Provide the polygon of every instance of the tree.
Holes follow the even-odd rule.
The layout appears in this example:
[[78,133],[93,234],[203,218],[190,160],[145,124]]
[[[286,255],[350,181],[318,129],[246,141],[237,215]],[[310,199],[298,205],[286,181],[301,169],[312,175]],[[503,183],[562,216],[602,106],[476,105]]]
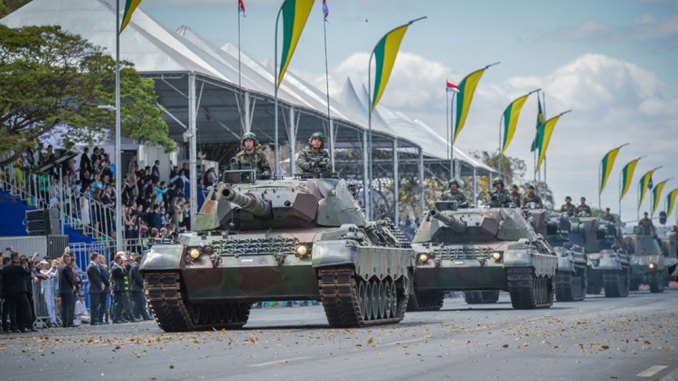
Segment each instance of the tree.
[[[68,127],[68,133],[63,142],[67,147],[76,143],[93,143],[93,136],[104,129],[114,127],[115,113],[96,108],[100,105],[114,104],[115,84],[115,62],[111,57],[104,54],[101,48],[96,47],[79,36],[66,33],[57,26],[40,27],[32,26],[15,29],[0,25],[0,151],[16,153],[5,162],[13,159],[25,147],[35,147],[38,137],[61,125]],[[162,111],[158,105],[153,81],[139,76],[131,63],[125,62],[121,64],[121,98],[122,132],[133,139],[160,145],[167,151],[174,150],[175,144],[168,136],[168,126],[161,117]]]
[[29,0],[0,0],[0,18],[2,18],[16,10],[31,1]]
[[482,152],[472,152],[473,156],[489,166],[498,170],[499,170],[501,164],[502,177],[507,185],[517,184],[524,182],[524,177],[527,167],[525,162],[521,159],[508,156],[500,156],[498,151],[494,152],[480,151]]

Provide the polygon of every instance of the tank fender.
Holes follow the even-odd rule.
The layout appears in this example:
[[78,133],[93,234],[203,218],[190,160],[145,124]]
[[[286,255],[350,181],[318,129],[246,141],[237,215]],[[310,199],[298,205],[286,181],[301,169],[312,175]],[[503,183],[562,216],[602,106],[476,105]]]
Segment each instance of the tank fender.
[[329,267],[343,265],[350,265],[355,266],[357,258],[357,250],[356,246],[352,241],[344,240],[327,240],[325,241],[317,241],[313,243],[312,252],[312,264],[314,268]]
[[143,257],[139,268],[140,272],[158,270],[179,270],[180,268],[181,255],[183,247],[182,245],[155,245]]
[[531,252],[527,249],[510,249],[505,251],[503,257],[505,267],[533,267],[536,275],[544,275],[549,276],[555,274],[558,262],[557,258],[554,256]]

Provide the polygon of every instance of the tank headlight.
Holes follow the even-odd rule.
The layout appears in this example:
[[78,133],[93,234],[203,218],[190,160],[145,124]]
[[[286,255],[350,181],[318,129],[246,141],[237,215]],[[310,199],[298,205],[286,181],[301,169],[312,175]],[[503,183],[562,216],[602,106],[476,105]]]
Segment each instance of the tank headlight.
[[648,267],[650,268],[648,269],[652,269],[651,270],[656,268],[656,264],[652,263],[649,263]]
[[491,254],[491,258],[496,262],[498,262],[501,258],[502,256],[500,252],[494,252]]
[[418,260],[423,263],[427,262],[429,258],[427,254],[425,253],[420,253],[418,257]]
[[296,252],[298,256],[303,256],[307,255],[308,251],[308,248],[304,245],[300,245],[296,247]]
[[201,253],[199,249],[195,248],[194,248],[190,250],[189,255],[192,258],[190,259],[196,260],[199,258]]

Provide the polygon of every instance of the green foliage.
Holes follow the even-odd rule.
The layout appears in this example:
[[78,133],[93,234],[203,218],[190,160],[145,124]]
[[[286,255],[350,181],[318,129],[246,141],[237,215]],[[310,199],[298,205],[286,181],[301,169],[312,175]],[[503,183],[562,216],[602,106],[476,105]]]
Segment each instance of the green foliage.
[[521,159],[508,156],[500,156],[499,151],[490,153],[490,152],[484,151],[471,153],[475,157],[491,167],[496,168],[498,171],[501,167],[502,178],[504,179],[506,185],[519,184],[524,182],[524,178],[527,168],[526,163]]
[[[115,63],[112,58],[79,36],[64,33],[59,27],[28,27],[13,29],[0,25],[0,151],[19,151],[27,146],[34,147],[38,138],[60,124],[68,126],[69,131],[63,142],[67,147],[76,143],[93,143],[92,138],[103,129],[114,127],[116,113],[96,108],[100,105],[114,104],[115,88]],[[122,132],[134,139],[160,145],[167,151],[174,150],[175,144],[168,136],[168,128],[161,116],[152,80],[141,78],[130,63],[124,62],[121,66],[121,98]]]
[[0,18],[4,17],[9,14],[26,4],[30,2],[30,0],[0,0]]

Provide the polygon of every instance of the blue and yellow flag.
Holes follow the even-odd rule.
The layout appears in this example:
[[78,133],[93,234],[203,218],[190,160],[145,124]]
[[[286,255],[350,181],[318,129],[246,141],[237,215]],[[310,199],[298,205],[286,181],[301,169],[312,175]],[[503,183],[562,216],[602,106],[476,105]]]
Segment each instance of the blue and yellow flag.
[[315,0],[285,0],[281,7],[281,11],[283,16],[283,45],[280,68],[278,75],[276,87],[281,85],[284,75],[288,67],[313,5]]
[[406,24],[400,26],[393,29],[383,36],[376,45],[373,51],[375,58],[375,78],[371,109],[375,109],[384,92],[389,79],[403,38],[408,28],[411,24],[424,18],[424,17],[410,21]]
[[125,28],[131,20],[132,15],[141,2],[143,0],[126,0],[123,16],[122,22],[120,26],[119,33],[122,33]]

